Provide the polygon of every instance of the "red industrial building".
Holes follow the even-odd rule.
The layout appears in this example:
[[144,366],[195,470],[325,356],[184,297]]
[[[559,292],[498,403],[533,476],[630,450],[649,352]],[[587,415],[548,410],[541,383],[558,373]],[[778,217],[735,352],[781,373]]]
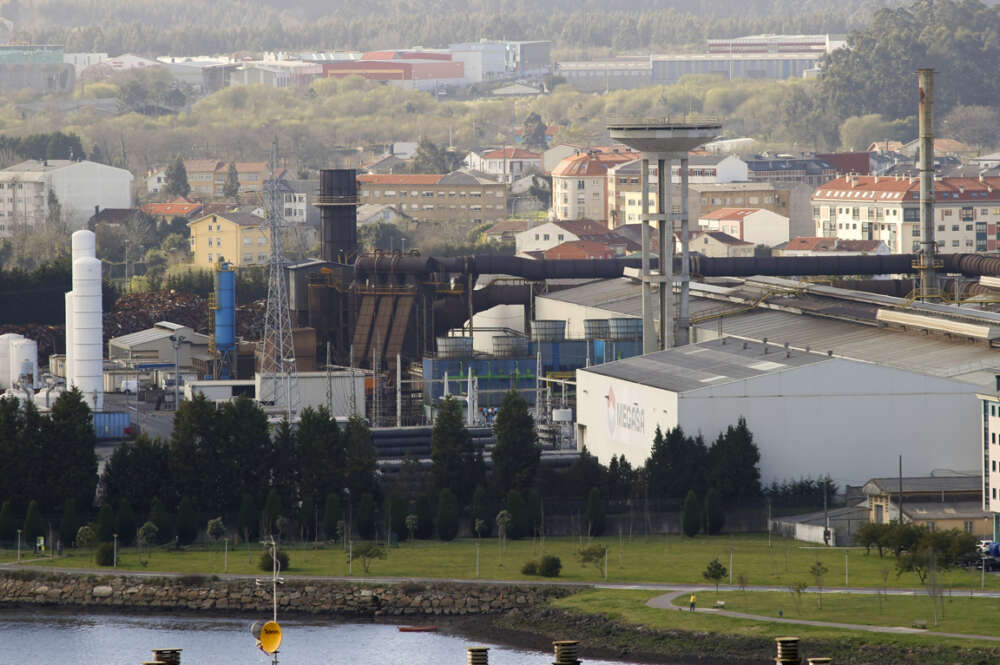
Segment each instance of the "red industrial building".
[[400,58],[396,59],[366,59],[350,61],[323,62],[323,77],[341,78],[356,75],[366,79],[399,85],[405,88],[431,90],[450,85],[460,85],[464,78],[464,63],[436,58],[432,59],[420,59]]

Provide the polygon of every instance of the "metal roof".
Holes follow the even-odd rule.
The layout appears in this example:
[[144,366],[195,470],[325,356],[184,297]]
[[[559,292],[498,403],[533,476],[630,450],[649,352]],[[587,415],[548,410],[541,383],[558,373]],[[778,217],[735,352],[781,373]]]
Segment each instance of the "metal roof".
[[981,501],[941,502],[903,502],[901,511],[912,520],[973,519],[987,517],[993,514],[985,512]]
[[108,344],[121,348],[133,348],[148,343],[165,339],[179,331],[184,331],[189,343],[198,345],[207,344],[210,337],[193,331],[188,327],[166,322],[158,322],[154,327],[110,339]]
[[[902,477],[902,493],[931,492],[964,492],[973,493],[982,491],[982,477],[978,475],[971,475],[967,476],[936,476]],[[900,479],[896,477],[886,477],[884,478],[872,478],[864,485],[863,490],[865,494],[895,494],[899,492]]]
[[[950,378],[994,389],[996,374],[1000,374],[1000,353],[987,345],[939,335],[916,334],[878,326],[875,317],[879,308],[897,304],[901,299],[816,285],[811,286],[808,294],[775,298],[777,309],[756,309],[740,312],[741,302],[753,301],[748,289],[754,282],[763,288],[774,279],[757,277],[734,289],[692,282],[691,319],[713,314],[718,316],[695,324],[692,339],[696,340],[721,334],[760,342],[765,338],[775,345],[789,343],[792,348],[822,352],[831,351],[837,356],[945,378]],[[627,278],[591,281],[578,287],[538,296],[543,299],[606,310],[610,316],[642,317],[640,284]],[[932,303],[914,306],[915,311],[948,313],[952,317],[970,316],[991,321],[996,313],[962,310]],[[732,292],[735,302],[697,297],[696,292],[710,293],[721,299]]]
[[830,361],[829,357],[823,354],[798,352],[785,354],[779,346],[745,342],[730,339],[693,344],[578,370],[680,393]]

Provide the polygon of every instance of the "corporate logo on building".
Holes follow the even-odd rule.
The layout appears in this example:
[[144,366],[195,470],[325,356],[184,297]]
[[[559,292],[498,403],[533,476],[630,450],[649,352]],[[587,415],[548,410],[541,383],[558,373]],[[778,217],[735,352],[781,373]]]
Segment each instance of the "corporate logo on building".
[[607,421],[609,434],[613,437],[618,429],[641,434],[645,434],[645,411],[636,403],[629,404],[625,399],[620,401],[616,396],[613,388],[609,388],[607,399]]

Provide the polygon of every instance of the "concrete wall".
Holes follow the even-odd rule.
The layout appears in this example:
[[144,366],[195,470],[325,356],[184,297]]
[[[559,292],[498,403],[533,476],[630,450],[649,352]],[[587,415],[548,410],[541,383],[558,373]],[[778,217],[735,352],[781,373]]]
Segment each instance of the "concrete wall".
[[131,208],[132,204],[131,188],[133,177],[129,171],[87,161],[82,161],[53,171],[50,177],[51,187],[55,193],[72,228],[80,228],[94,213],[95,205],[104,208]]

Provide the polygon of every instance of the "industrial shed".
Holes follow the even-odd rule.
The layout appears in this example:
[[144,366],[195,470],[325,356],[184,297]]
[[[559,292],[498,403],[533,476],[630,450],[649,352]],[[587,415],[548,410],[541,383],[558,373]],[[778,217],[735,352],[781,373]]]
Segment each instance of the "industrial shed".
[[209,337],[193,331],[190,327],[164,321],[155,324],[152,328],[113,338],[108,341],[108,359],[113,360],[121,360],[132,366],[147,364],[167,363],[174,364],[175,354],[170,337],[175,336],[184,338],[177,353],[180,367],[191,367],[193,356],[208,353]]
[[632,465],[642,465],[649,455],[656,427],[665,431],[679,425],[689,434],[702,433],[709,444],[720,432],[744,416],[760,450],[762,481],[830,474],[836,482],[857,484],[877,473],[889,475],[896,469],[900,453],[907,459],[908,474],[924,474],[936,468],[972,469],[977,467],[977,387],[969,383],[795,348],[724,338],[577,370],[577,445],[585,446],[606,465],[613,455],[624,455]]

